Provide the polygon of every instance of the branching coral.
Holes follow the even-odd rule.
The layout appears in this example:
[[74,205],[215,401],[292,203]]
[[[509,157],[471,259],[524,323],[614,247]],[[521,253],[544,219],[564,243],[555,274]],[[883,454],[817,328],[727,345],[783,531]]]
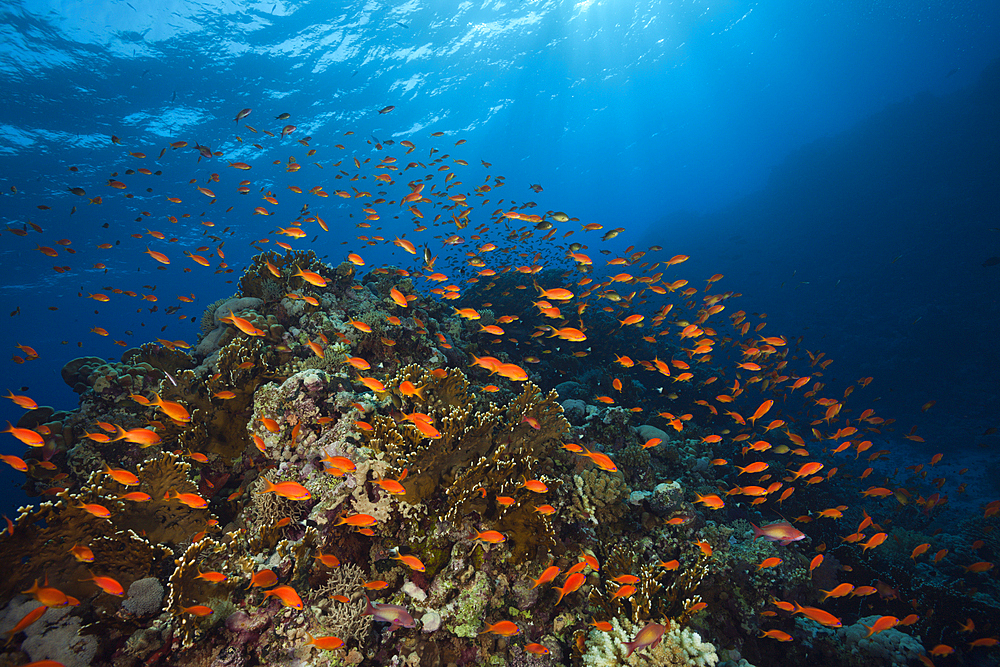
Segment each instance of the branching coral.
[[[326,582],[315,588],[312,594],[315,617],[323,632],[313,634],[331,634],[345,640],[362,638],[369,630],[372,623],[372,615],[361,615],[366,607],[365,596],[357,594],[367,579],[362,568],[350,563],[346,563],[330,570]],[[351,602],[344,602],[333,599],[334,594],[350,598]]]
[[591,631],[587,643],[588,648],[583,657],[583,664],[587,667],[615,667],[622,664],[631,667],[713,667],[719,659],[712,644],[702,641],[698,634],[675,623],[668,622],[669,626],[656,647],[649,647],[625,657],[629,650],[622,644],[632,641],[638,632],[645,626],[645,622],[635,624],[624,618],[615,618],[611,621],[612,631],[607,633],[596,629]]
[[[635,548],[631,543],[624,542],[615,545],[605,562],[600,574],[605,588],[593,587],[589,598],[591,604],[601,609],[606,617],[617,616],[631,618],[635,623],[657,617],[674,619],[682,623],[688,619],[691,607],[702,600],[696,591],[709,571],[710,557],[697,549],[683,559],[683,563],[678,570],[671,572],[651,563],[639,563]],[[627,598],[614,598],[613,593],[617,586],[612,580],[622,575],[638,575],[639,581],[636,593]]]
[[[214,614],[215,618],[204,618],[184,611],[184,607],[199,605],[229,609],[229,596],[238,588],[241,581],[233,566],[234,547],[237,543],[238,533],[225,534],[224,541],[217,541],[207,536],[191,544],[176,562],[176,566],[168,579],[168,595],[164,606],[171,615],[176,631],[185,647],[192,645],[199,631],[224,618],[227,614]],[[203,570],[217,571],[227,575],[228,580],[220,582],[212,582],[199,576]]]

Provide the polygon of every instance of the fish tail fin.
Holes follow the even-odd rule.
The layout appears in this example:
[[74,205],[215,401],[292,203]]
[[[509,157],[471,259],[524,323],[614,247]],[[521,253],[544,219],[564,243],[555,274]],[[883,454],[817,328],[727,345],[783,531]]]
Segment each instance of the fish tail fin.
[[32,586],[27,590],[21,592],[24,594],[32,595],[36,592],[41,588],[39,585],[39,580],[35,579]]
[[276,486],[269,480],[265,478],[263,480],[264,484],[264,488],[260,493],[267,493],[276,491]]
[[367,595],[364,595],[364,600],[365,598],[366,604],[365,609],[361,613],[361,615],[370,615],[374,616],[376,613],[376,611]]

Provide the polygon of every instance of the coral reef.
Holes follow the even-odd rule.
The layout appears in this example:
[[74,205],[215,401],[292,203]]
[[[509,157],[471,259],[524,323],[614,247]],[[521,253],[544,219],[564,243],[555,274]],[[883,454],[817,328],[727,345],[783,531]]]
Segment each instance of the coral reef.
[[[811,492],[837,510],[828,491],[841,477],[798,479],[788,445],[773,445],[780,420],[756,427],[745,404],[723,418],[714,404],[736,403],[739,391],[711,386],[722,372],[707,354],[712,334],[694,331],[697,347],[654,343],[604,311],[572,323],[528,324],[536,302],[514,274],[468,289],[460,307],[420,293],[421,275],[383,266],[359,278],[355,262],[329,267],[310,251],[258,254],[239,281],[239,291],[206,307],[196,347],[164,341],[126,350],[119,362],[84,356],[64,365],[63,379],[81,398],[75,412],[38,408],[18,423],[43,439],[39,458],[29,458],[26,488],[44,501],[23,509],[0,538],[0,563],[10,574],[0,585],[6,605],[0,628],[12,628],[37,602],[21,592],[48,586],[75,599],[12,637],[10,651],[92,665],[405,664],[713,667],[719,645],[728,664],[778,664],[816,649],[834,664],[904,664],[922,651],[918,639],[894,629],[864,638],[859,610],[844,598],[828,603],[846,622],[838,631],[790,615],[788,599],[814,604],[822,588],[887,569],[922,605],[933,598],[950,599],[984,615],[997,604],[991,582],[973,592],[972,571],[961,587],[926,563],[902,574],[915,546],[932,541],[972,557],[957,536],[927,530],[910,509],[902,510],[882,550],[860,554],[799,500]],[[786,501],[803,533],[788,541],[756,539],[754,527]],[[660,642],[628,655],[625,645],[652,621],[667,627]],[[637,359],[613,355],[601,345],[581,349],[582,330],[593,340],[618,339]],[[615,305],[625,299],[607,284],[589,288]],[[762,623],[794,639],[778,649]],[[555,271],[537,273],[538,290],[561,279]],[[681,331],[706,323],[697,307]],[[474,301],[494,289],[506,291],[483,306]],[[750,343],[733,336],[740,358]],[[812,560],[826,542],[823,564]]]

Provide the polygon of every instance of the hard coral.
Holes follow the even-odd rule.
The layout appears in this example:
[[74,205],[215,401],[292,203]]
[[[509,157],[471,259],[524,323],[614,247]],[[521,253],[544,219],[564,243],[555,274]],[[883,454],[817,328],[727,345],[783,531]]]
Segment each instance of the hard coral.
[[[314,589],[312,597],[316,600],[313,607],[316,620],[322,630],[313,633],[319,635],[333,635],[345,640],[362,638],[368,633],[373,620],[371,615],[361,615],[366,607],[365,597],[356,595],[368,579],[361,568],[351,563],[346,563],[328,571],[327,581]],[[333,594],[347,597],[356,596],[349,603],[332,599]]]
[[427,402],[415,404],[412,409],[430,415],[442,436],[436,439],[426,438],[414,425],[378,415],[371,419],[373,429],[366,437],[368,446],[384,454],[393,469],[411,471],[404,484],[407,503],[443,503],[443,519],[455,523],[474,512],[508,535],[508,544],[515,558],[521,559],[540,545],[552,543],[552,530],[547,518],[536,512],[530,501],[510,507],[498,505],[494,498],[516,494],[523,481],[537,476],[570,426],[563,416],[554,391],[544,397],[535,385],[527,382],[522,393],[505,407],[470,396],[468,379],[459,371],[451,369],[443,379],[409,366],[391,383],[396,385],[404,379],[423,389]]
[[[140,481],[138,486],[131,488],[151,495],[151,501],[131,504],[116,520],[123,528],[147,535],[151,542],[173,546],[187,544],[197,533],[210,529],[208,522],[213,517],[208,510],[193,508],[177,500],[176,494],[197,493],[198,488],[191,479],[191,464],[181,461],[179,456],[164,451],[159,458],[145,462],[138,467],[136,474]],[[108,487],[99,487],[104,492],[124,492],[125,488],[111,480],[107,480]]]
[[[63,497],[42,504],[35,508],[23,508],[15,521],[12,535],[5,531],[0,536],[0,565],[7,574],[0,581],[0,597],[7,599],[18,592],[28,589],[34,582],[47,580],[50,585],[81,600],[88,598],[97,590],[93,583],[80,580],[89,578],[91,570],[72,556],[70,549],[75,545],[88,545],[95,555],[94,573],[115,578],[125,589],[134,581],[150,574],[154,563],[171,553],[169,549],[157,545],[118,524],[116,520],[121,515],[113,514],[111,520],[97,518],[79,507],[83,503],[97,502],[101,499],[88,490],[75,494],[64,493]],[[98,598],[98,604],[108,610],[118,604],[105,596]]]
[[614,618],[611,622],[613,631],[606,633],[595,629],[591,631],[587,643],[588,648],[583,658],[583,664],[587,667],[615,667],[622,664],[631,667],[712,667],[719,661],[713,644],[702,641],[700,635],[675,623],[669,623],[670,627],[663,635],[659,645],[654,648],[649,647],[625,657],[628,651],[622,644],[632,641],[636,634],[645,626],[645,622],[633,623],[625,618]]
[[[294,276],[296,268],[319,273],[331,279],[332,270],[322,263],[312,250],[293,250],[281,255],[272,251],[262,253],[254,256],[239,282],[239,297],[253,297],[272,302],[282,294],[298,288],[305,282],[302,278]],[[277,282],[286,288],[276,291],[268,286]],[[281,276],[277,278],[271,271],[269,264],[276,268]]]

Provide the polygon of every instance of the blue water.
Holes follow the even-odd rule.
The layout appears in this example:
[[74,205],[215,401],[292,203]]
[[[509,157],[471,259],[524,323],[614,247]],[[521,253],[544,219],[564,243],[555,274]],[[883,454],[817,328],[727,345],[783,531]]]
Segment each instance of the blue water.
[[[0,184],[0,223],[16,230],[33,221],[43,229],[23,237],[0,231],[2,388],[60,409],[76,408],[76,397],[58,376],[63,363],[82,354],[116,358],[128,346],[160,338],[194,342],[203,306],[236,290],[231,282],[254,253],[249,242],[269,236],[307,201],[337,226],[312,246],[334,265],[361,248],[370,265],[408,260],[395,245],[364,246],[353,237],[359,212],[337,197],[292,199],[281,220],[252,215],[233,190],[244,177],[289,202],[288,184],[334,190],[352,184],[334,180],[338,143],[381,159],[374,142],[411,140],[425,156],[433,131],[471,163],[469,183],[506,175],[504,197],[627,231],[605,246],[613,251],[656,244],[692,256],[684,271],[693,275],[726,274],[719,287],[743,293],[739,308],[768,313],[769,333],[805,337],[804,347],[832,356],[830,387],[872,376],[879,414],[899,420],[891,445],[903,464],[945,450],[952,470],[967,466],[973,506],[1000,496],[987,471],[995,465],[1000,419],[998,338],[1000,267],[986,261],[1000,254],[1000,210],[997,58],[1000,54],[1000,4],[993,2],[705,2],[265,3],[132,2],[5,2],[0,9]],[[222,242],[231,274],[202,271],[180,252]],[[289,174],[271,162],[305,152],[294,140],[307,136],[323,169]],[[130,201],[105,183],[139,165],[164,171],[162,176],[128,176]],[[5,514],[21,503],[20,474],[3,468]],[[109,287],[158,296],[155,303],[117,295],[107,304],[80,297]],[[286,122],[297,126],[290,139],[254,134],[233,120],[243,107],[253,111],[243,122],[278,134]],[[409,222],[385,219],[378,233],[389,239],[412,228]],[[171,254],[172,265],[164,271],[143,252],[147,246]],[[41,357],[17,365],[18,343],[34,347]],[[225,155],[199,164],[195,141]],[[211,208],[189,179],[221,193]],[[4,400],[0,418],[16,422],[22,411]],[[23,453],[19,443],[4,435],[2,453]],[[161,149],[180,139],[191,144],[155,159]],[[224,160],[252,162],[251,173],[228,168]],[[179,240],[172,244],[144,234],[148,228]],[[914,425],[926,444],[901,439]],[[168,192],[185,200],[172,209],[162,199]],[[36,245],[57,248],[56,259],[37,252]],[[165,216],[192,213],[175,225]],[[193,292],[194,305],[176,300]],[[86,198],[66,191],[81,186]]]

